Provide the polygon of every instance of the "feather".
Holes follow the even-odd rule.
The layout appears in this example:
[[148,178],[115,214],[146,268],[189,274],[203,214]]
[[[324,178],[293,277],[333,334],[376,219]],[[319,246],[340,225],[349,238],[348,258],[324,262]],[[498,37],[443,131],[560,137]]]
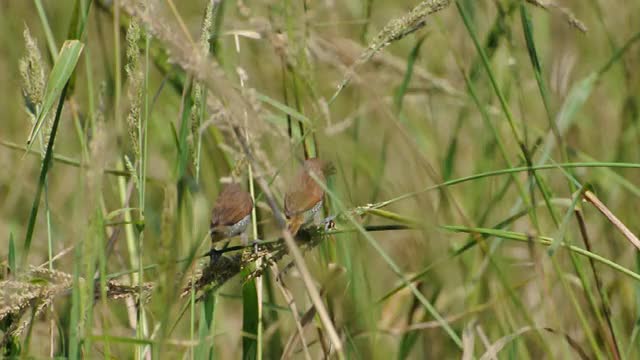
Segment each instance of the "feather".
[[219,195],[212,211],[210,230],[215,241],[231,236],[230,232],[237,232],[238,228],[234,226],[246,219],[250,214],[253,207],[253,202],[250,194],[244,190],[238,183],[232,183],[225,186]]
[[323,199],[325,193],[323,189],[309,173],[313,173],[315,177],[323,183],[325,182],[324,172],[325,162],[316,158],[305,160],[303,169],[298,173],[285,196],[285,215],[289,218],[297,214],[303,213],[313,208],[319,202]]
[[[285,195],[284,203],[286,216],[289,221],[289,229],[294,236],[302,225],[303,226],[307,221],[309,212],[315,213],[318,209],[318,204],[321,203],[324,197],[324,191],[322,186],[318,184],[317,180],[324,184],[326,183],[325,175],[329,174],[331,170],[330,164],[323,160],[316,158],[305,160],[303,168],[299,172],[294,179]],[[311,172],[316,179],[311,176]]]

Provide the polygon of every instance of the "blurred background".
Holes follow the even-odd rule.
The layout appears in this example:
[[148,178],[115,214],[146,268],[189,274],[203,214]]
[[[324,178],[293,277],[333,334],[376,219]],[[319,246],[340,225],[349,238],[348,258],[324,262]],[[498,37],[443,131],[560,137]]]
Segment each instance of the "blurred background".
[[[640,145],[639,2],[502,0],[488,1],[231,1],[37,0],[0,2],[0,169],[0,252],[4,272],[0,300],[0,326],[4,354],[98,358],[307,358],[332,357],[365,358],[635,358],[639,357],[640,262],[632,235],[638,233]],[[287,256],[259,280],[244,280],[255,263],[213,291],[179,295],[207,260],[193,257],[207,251],[210,211],[223,183],[238,178],[256,197],[255,231],[249,227],[249,238],[276,239],[281,235],[261,188],[251,178],[266,180],[279,205],[302,158],[317,156],[332,162],[337,172],[329,179],[323,216],[336,215],[336,229],[303,255],[339,338],[339,345],[315,311],[304,281]],[[132,295],[94,297],[90,278],[131,286]],[[52,101],[32,146],[26,141],[48,98]],[[65,40],[83,48],[76,62],[58,52]],[[236,126],[248,141],[256,163],[250,163],[232,130]],[[50,137],[56,139],[46,177],[41,174]],[[68,59],[74,71],[65,77],[50,71]],[[66,79],[70,79],[59,116],[55,115]],[[139,283],[149,292],[138,302]],[[275,280],[284,267],[283,286]]]

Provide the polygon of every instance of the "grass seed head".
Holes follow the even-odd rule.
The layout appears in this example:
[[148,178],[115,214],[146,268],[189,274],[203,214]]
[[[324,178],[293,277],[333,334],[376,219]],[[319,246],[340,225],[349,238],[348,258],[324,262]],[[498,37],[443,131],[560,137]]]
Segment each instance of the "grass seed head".
[[19,63],[19,67],[22,83],[22,90],[28,111],[32,116],[34,122],[37,115],[37,109],[42,103],[46,84],[45,77],[45,69],[41,54],[36,41],[31,35],[29,29],[26,25],[23,33],[26,49],[26,53]]

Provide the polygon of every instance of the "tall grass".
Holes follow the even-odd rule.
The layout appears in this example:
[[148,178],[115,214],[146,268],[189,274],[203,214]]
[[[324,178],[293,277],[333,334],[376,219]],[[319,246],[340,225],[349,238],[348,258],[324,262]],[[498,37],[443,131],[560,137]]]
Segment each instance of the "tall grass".
[[[303,2],[79,0],[55,3],[39,1],[0,4],[0,76],[4,119],[0,131],[0,234],[0,308],[0,349],[3,357],[256,359],[287,358],[465,358],[536,358],[632,359],[640,356],[640,276],[637,207],[640,160],[638,151],[640,32],[633,17],[640,9],[636,3],[517,0],[478,2],[464,0]],[[325,184],[323,219],[294,238],[287,229],[282,210],[283,196],[303,159],[317,156],[331,161],[338,172]],[[223,182],[241,181],[255,201],[246,245],[234,239],[216,263],[202,257],[209,247],[208,229],[210,210]]]

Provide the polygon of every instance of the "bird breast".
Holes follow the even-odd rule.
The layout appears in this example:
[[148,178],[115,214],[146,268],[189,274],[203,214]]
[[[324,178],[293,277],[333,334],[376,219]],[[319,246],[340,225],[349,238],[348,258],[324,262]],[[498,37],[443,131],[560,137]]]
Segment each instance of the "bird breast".
[[233,237],[238,235],[245,231],[246,228],[250,222],[251,218],[250,214],[249,214],[236,223],[228,227],[226,236],[229,237]]
[[321,200],[312,208],[306,212],[305,211],[303,225],[307,225],[311,223],[314,219],[315,214],[321,209],[323,205],[323,201]]

